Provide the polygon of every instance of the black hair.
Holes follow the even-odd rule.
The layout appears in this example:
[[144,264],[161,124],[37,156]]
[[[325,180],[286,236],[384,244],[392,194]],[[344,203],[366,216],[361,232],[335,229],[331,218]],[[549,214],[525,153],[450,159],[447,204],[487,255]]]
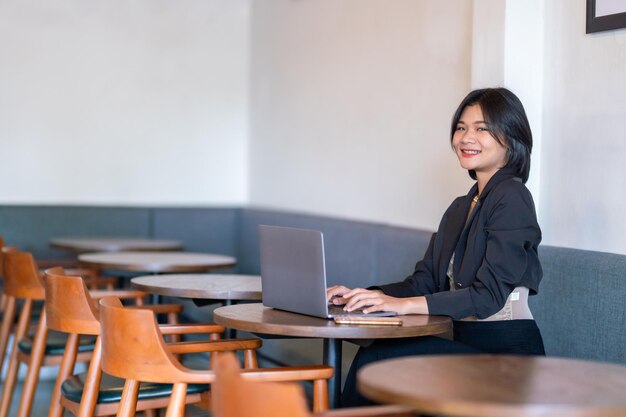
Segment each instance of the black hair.
[[[507,161],[505,166],[512,168],[525,184],[528,179],[530,168],[530,156],[532,148],[532,133],[523,105],[516,95],[506,88],[487,88],[472,91],[465,97],[457,109],[452,119],[451,132],[450,138],[451,142],[462,113],[466,107],[478,104],[481,108],[484,120],[489,126],[494,138],[507,149]],[[474,170],[469,170],[469,176],[476,181],[476,174]]]

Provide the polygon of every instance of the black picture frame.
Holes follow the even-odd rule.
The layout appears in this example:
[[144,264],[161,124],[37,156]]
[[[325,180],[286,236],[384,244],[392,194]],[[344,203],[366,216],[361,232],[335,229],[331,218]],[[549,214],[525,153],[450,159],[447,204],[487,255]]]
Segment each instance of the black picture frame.
[[596,17],[596,5],[597,1],[603,1],[601,0],[587,0],[586,29],[586,34],[623,28],[626,28],[626,9],[622,12],[614,14]]

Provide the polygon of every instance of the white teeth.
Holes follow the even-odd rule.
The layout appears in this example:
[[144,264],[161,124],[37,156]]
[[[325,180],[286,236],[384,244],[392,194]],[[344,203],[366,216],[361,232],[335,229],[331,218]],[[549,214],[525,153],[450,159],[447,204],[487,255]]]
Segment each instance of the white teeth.
[[481,151],[473,150],[462,150],[463,153],[472,154],[479,154],[480,152]]

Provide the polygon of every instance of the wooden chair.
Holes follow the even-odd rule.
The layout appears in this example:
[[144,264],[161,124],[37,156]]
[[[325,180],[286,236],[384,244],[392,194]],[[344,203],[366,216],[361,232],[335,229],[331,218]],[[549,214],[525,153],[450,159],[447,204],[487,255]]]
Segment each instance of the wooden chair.
[[[257,381],[247,381],[242,378],[241,371],[235,356],[228,352],[220,354],[215,371],[216,377],[212,387],[213,417],[312,417],[307,408],[305,396],[301,386],[290,383],[281,383]],[[413,417],[417,416],[409,408],[401,406],[371,406],[327,411],[315,414],[314,417]]]
[[[14,299],[6,313],[3,318],[0,327],[0,373],[2,372],[7,348],[10,337],[15,327],[15,323],[8,319],[9,316],[14,317],[17,310],[18,306]],[[72,274],[87,274],[89,282],[89,287],[96,289],[103,288],[112,290],[116,282],[116,278],[106,277],[100,277],[95,270],[80,268],[72,270]],[[31,312],[31,319],[28,325],[28,330],[34,330],[37,322],[41,313],[41,303],[36,301],[32,303]],[[4,253],[20,251],[16,248],[3,245],[2,237],[0,235],[0,279],[4,280]],[[2,287],[0,299],[0,312],[4,312],[7,301],[7,297]],[[37,268],[41,267],[38,263]]]
[[104,290],[111,291],[115,290],[118,283],[118,278],[110,276],[102,276],[100,270],[96,268],[74,267],[70,268],[66,268],[61,265],[54,265],[43,269],[40,262],[38,262],[41,272],[51,268],[60,267],[64,268],[64,273],[73,276],[79,276],[83,279],[89,290]]
[[[53,268],[46,271],[46,307],[48,328],[69,334],[64,356],[53,393],[49,417],[61,417],[65,408],[75,415],[83,417],[109,415],[116,413],[119,406],[124,381],[102,374],[101,364],[102,354],[100,336],[100,327],[97,297],[114,295],[118,297],[128,297],[145,296],[141,291],[95,291],[89,292],[84,281],[81,277],[67,275],[62,268]],[[224,329],[222,326],[212,325],[199,326],[179,325],[176,319],[176,314],[183,310],[181,305],[158,305],[156,306],[140,306],[158,314],[168,313],[170,325],[163,326],[173,335],[175,330],[180,334],[184,333],[199,332],[211,335],[215,340]],[[155,415],[151,410],[166,407],[168,403],[171,386],[159,386],[155,384],[142,384],[139,394],[138,410],[147,410],[147,415]],[[90,335],[97,336],[94,352],[87,373],[79,375],[71,375],[75,362],[78,339],[79,335]],[[198,392],[205,389],[194,388],[196,402],[200,397]]]
[[[311,380],[314,385],[314,409],[321,411],[328,408],[327,380],[333,375],[333,368],[326,366],[298,367],[263,369],[256,369],[256,351],[243,346],[238,339],[212,342],[191,342],[175,344],[166,344],[163,339],[163,334],[150,312],[145,310],[124,308],[118,299],[106,297],[99,301],[103,356],[102,367],[105,372],[126,379],[118,417],[132,417],[135,413],[138,383],[143,382],[173,383],[173,391],[167,411],[166,417],[182,417],[184,412],[187,384],[211,384],[215,376],[212,370],[192,370],[182,365],[175,357],[175,353],[214,352],[244,349],[244,378],[253,380],[261,378],[276,381],[292,381]],[[208,391],[202,403],[205,407],[209,405]],[[215,364],[215,354],[210,363]],[[258,348],[261,341],[256,340]]]
[[4,248],[4,240],[2,236],[0,234],[0,278],[2,278],[4,273],[4,265],[2,253],[2,249]]
[[[24,381],[18,417],[29,416],[36,387],[38,383],[41,366],[59,365],[62,358],[65,340],[59,338],[57,333],[48,337],[46,322],[45,305],[42,309],[33,337],[27,334],[32,319],[33,305],[36,301],[42,302],[45,298],[45,289],[35,261],[30,253],[4,249],[5,274],[4,281],[4,289],[7,299],[0,329],[0,344],[13,332],[14,341],[9,358],[7,372],[0,402],[0,417],[6,417],[10,408],[19,368],[21,363],[27,364],[28,370]],[[93,348],[93,340],[81,340],[80,351],[77,355],[77,362],[88,362]],[[20,310],[17,326],[13,327],[18,300],[22,303]],[[0,345],[0,359],[4,359],[4,350]]]
[[[2,236],[0,234],[0,251],[4,246],[4,240]],[[3,265],[1,258],[2,259],[0,256],[0,277],[2,276],[3,272]]]
[[[14,302],[8,311],[6,309],[8,302],[8,298],[5,293],[4,285],[3,283],[2,298],[1,302],[3,315],[2,323],[0,326],[0,375],[2,372],[8,342],[14,326],[14,322],[5,318],[9,314],[14,317],[16,306]],[[4,278],[4,257],[6,253],[16,249],[3,246],[0,250],[0,271]]]
[[[2,236],[0,234],[0,287],[1,285],[1,281],[3,280],[4,272],[4,259],[3,254],[4,244],[4,240]],[[0,288],[0,311],[4,311],[4,307],[6,300],[4,293]]]

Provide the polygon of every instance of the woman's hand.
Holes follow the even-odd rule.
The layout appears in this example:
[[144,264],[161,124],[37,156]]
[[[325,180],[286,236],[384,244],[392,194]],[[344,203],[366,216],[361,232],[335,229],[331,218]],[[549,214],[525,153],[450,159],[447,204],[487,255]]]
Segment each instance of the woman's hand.
[[344,286],[340,285],[336,285],[327,288],[326,293],[327,302],[337,305],[343,305],[348,301],[343,298],[343,295],[351,291],[350,289]]
[[379,290],[368,290],[361,288],[357,288],[343,294],[343,299],[346,300],[344,310],[349,312],[363,307],[363,313],[368,313],[380,311],[391,311],[401,315],[410,313],[410,303],[408,298],[398,298],[386,295]]
[[428,314],[428,307],[424,297],[399,298],[386,295],[379,290],[369,290],[361,288],[350,289],[344,286],[335,286],[327,288],[327,299],[336,305],[345,305],[344,310],[348,312],[361,308],[363,308],[364,313],[370,313],[380,311],[391,311],[400,315],[411,314]]

